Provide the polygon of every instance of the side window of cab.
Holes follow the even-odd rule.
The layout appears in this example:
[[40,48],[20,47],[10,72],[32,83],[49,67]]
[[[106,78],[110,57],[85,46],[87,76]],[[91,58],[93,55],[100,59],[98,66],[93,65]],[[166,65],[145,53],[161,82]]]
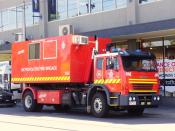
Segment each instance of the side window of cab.
[[96,62],[96,68],[100,70],[104,67],[102,67],[103,65],[103,58],[98,58]]
[[113,70],[117,71],[119,69],[119,65],[117,57],[107,57],[106,60],[106,70]]

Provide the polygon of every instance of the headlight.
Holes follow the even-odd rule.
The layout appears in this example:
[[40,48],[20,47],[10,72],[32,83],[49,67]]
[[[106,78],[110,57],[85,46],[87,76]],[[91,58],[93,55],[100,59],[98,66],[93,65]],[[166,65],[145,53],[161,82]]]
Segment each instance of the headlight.
[[157,98],[158,102],[160,100],[160,96],[158,96]]
[[137,98],[133,97],[133,101],[137,100],[135,99]]
[[153,100],[154,99],[155,102],[157,98],[154,96]]
[[132,101],[132,97],[129,97],[129,101]]

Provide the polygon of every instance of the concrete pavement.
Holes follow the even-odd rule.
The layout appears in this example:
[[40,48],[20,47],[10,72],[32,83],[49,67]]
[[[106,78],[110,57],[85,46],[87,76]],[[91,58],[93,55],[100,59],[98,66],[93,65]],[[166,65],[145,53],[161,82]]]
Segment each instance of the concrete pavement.
[[26,130],[24,131],[32,130],[53,131],[51,130],[66,131],[104,131],[140,131],[160,131],[175,130],[175,109],[173,108],[167,107],[163,107],[152,109],[147,109],[142,117],[134,117],[130,116],[125,112],[114,112],[110,113],[109,117],[105,118],[94,118],[94,117],[83,112],[73,111],[72,111],[68,113],[58,113],[53,110],[45,110],[41,112],[37,113],[33,113],[25,112],[21,106],[22,105],[17,105],[16,107],[10,108],[0,108],[0,128],[2,131],[15,130]]

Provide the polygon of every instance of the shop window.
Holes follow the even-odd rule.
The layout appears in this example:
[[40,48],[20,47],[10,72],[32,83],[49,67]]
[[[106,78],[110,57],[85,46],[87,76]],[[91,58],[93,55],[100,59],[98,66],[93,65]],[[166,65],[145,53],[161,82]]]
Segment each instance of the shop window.
[[[160,86],[161,94],[167,96],[171,97],[175,97],[175,51],[174,53],[175,47],[175,37],[171,36],[173,37],[167,38],[159,38],[163,40],[144,40],[147,41],[142,44],[144,50],[149,51],[155,54],[157,61],[157,65],[159,76],[160,82]],[[159,39],[158,37],[157,39]],[[165,72],[164,70],[165,68]]]
[[29,44],[29,60],[40,59],[40,43],[33,43],[35,44],[31,43],[33,44]]

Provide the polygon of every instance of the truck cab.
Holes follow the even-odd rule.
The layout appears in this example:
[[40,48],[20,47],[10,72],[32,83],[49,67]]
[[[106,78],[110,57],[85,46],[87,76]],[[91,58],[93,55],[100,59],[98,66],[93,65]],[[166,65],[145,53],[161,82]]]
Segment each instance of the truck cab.
[[10,61],[2,61],[4,62],[0,62],[0,105],[3,104],[3,105],[5,104],[9,105],[8,104],[12,105],[11,104],[13,105],[17,97],[16,96],[18,95],[14,94],[15,89],[17,93],[18,92],[20,88],[20,85],[19,84],[15,84],[11,83],[11,68]]
[[[158,106],[160,100],[159,91],[159,85],[158,74],[156,66],[156,59],[154,55],[148,52],[144,52],[140,50],[130,51],[115,48],[105,54],[100,54],[95,56],[94,61],[94,86],[103,88],[103,90],[105,89],[110,93],[105,93],[105,97],[108,96],[107,103],[110,108],[117,109],[123,109],[127,110],[131,114],[142,114],[145,108]],[[92,110],[97,113],[103,107],[99,108],[102,103],[97,96],[96,101],[92,106]]]
[[10,85],[9,81],[10,77],[10,68],[9,61],[2,61],[4,62],[0,62],[0,104],[9,103],[11,103],[12,99],[12,94],[10,89]]

